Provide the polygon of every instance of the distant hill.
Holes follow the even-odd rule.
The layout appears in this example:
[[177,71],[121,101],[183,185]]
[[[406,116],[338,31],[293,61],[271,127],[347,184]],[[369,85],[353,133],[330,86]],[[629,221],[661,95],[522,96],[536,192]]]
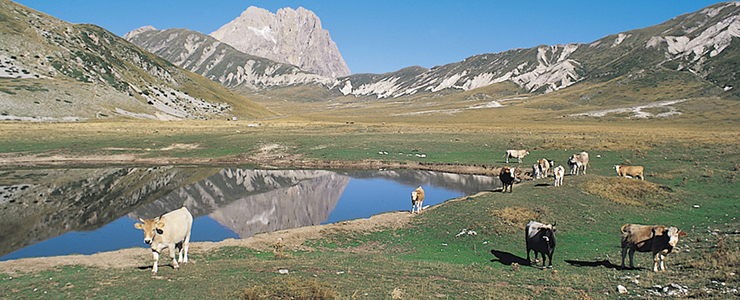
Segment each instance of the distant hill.
[[0,107],[0,120],[47,120],[51,121],[80,120],[95,118],[128,117],[167,120],[229,118],[233,117],[252,118],[270,118],[277,114],[201,76],[185,70],[155,55],[148,52],[96,25],[68,23],[7,0],[0,0]]
[[[271,65],[252,56],[238,59],[229,58],[234,52],[223,50],[221,45],[205,47],[206,44],[216,45],[214,40],[197,45],[198,59],[205,60],[197,66],[191,63],[197,59],[185,59],[178,48],[197,47],[192,43],[181,41],[162,42],[167,37],[174,36],[175,32],[161,31],[146,36],[141,34],[131,41],[155,52],[167,51],[165,58],[234,89],[238,86],[260,91],[284,89],[283,98],[301,100],[306,89],[296,89],[301,85],[318,87],[325,92],[313,91],[307,101],[339,97],[348,102],[347,96],[354,96],[361,100],[376,98],[415,97],[420,95],[463,92],[501,83],[515,83],[523,94],[543,94],[562,91],[575,85],[586,87],[618,80],[621,87],[610,92],[600,91],[586,91],[573,101],[588,104],[606,103],[607,99],[628,102],[639,102],[658,100],[665,97],[656,97],[654,90],[667,89],[672,90],[671,99],[712,95],[736,98],[740,96],[738,38],[740,34],[740,3],[728,2],[710,6],[697,12],[682,15],[658,25],[610,35],[588,44],[546,45],[525,49],[514,49],[502,52],[476,55],[461,61],[431,68],[411,67],[383,74],[355,74],[334,79],[305,73],[285,66],[259,69],[253,65]],[[214,66],[215,71],[205,71],[204,66]],[[163,43],[170,49],[157,50]],[[199,36],[193,32],[189,32],[187,36]],[[225,64],[231,68],[216,67]]]

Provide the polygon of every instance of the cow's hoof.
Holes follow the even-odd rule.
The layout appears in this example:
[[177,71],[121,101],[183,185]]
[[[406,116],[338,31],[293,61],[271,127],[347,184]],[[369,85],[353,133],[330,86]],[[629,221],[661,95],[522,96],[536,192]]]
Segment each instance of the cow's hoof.
[[151,272],[151,276],[156,276],[157,274],[157,272]]
[[547,267],[550,269],[553,269],[553,266],[551,265]]

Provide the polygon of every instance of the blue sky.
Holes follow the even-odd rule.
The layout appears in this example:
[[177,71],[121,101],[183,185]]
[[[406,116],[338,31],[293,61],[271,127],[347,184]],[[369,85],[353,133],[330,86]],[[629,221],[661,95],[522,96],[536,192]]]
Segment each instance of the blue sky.
[[302,1],[262,0],[253,1],[219,0],[200,1],[192,0],[165,1],[155,0],[17,0],[21,4],[71,23],[92,23],[103,27],[120,36],[131,30],[149,24],[159,29],[186,28],[208,34],[234,19],[250,6],[262,7],[273,13],[283,7],[303,7],[314,12],[321,20],[323,29],[327,29],[352,73],[385,73],[416,65],[426,68],[456,62],[477,54],[502,52],[510,49],[578,42],[588,43],[607,35],[658,24],[685,13],[693,12],[722,1],[701,0],[555,1],[505,1],[479,0],[422,1],[306,0]]

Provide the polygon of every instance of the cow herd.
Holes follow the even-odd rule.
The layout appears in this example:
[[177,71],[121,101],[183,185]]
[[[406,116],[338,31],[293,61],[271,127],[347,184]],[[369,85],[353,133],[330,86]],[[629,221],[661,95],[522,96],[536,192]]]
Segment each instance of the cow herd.
[[[622,259],[621,268],[625,267],[625,257],[629,254],[631,268],[634,268],[633,260],[634,252],[652,252],[653,258],[653,271],[657,272],[665,270],[664,259],[667,254],[671,252],[676,245],[679,238],[688,234],[675,227],[668,227],[661,225],[650,225],[626,224],[621,227],[621,249]],[[531,263],[530,252],[534,251],[535,264],[539,254],[542,258],[542,268],[552,268],[552,258],[556,242],[555,233],[556,229],[555,225],[531,221],[525,227],[525,238],[527,257],[527,262]],[[555,166],[552,160],[541,158],[532,167],[532,176],[533,180],[547,178],[551,170],[555,180],[554,186],[558,187],[562,185],[565,170],[562,165]],[[590,165],[588,153],[584,151],[572,155],[568,158],[567,163],[571,175],[585,175],[587,169]],[[501,169],[499,176],[503,186],[502,192],[512,192],[512,185],[516,179],[516,168],[506,166]],[[644,179],[644,168],[640,166],[626,166],[614,165],[615,170],[620,177]],[[507,165],[509,158],[518,158],[518,163],[522,163],[522,158],[530,153],[526,150],[507,150],[505,154]]]

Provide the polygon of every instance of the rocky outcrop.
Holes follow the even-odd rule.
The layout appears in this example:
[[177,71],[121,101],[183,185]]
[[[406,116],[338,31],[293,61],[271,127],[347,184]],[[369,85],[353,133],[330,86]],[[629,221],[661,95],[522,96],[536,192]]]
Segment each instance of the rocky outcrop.
[[186,29],[174,29],[158,30],[150,26],[145,26],[127,33],[124,37],[129,41],[181,67],[220,83],[228,88],[237,89],[260,90],[294,85],[321,84],[329,86],[335,83],[333,79],[307,72],[294,65],[278,62],[265,58],[247,54],[237,50],[231,46],[208,35]]
[[322,28],[320,19],[312,12],[301,7],[295,10],[288,8],[279,9],[275,15],[264,9],[254,7],[250,7],[237,18],[209,35],[232,46],[236,49],[245,53],[270,59],[279,62],[295,65],[304,70],[320,75],[333,78],[350,75],[350,71],[343,59],[336,45],[331,39],[328,31]]

